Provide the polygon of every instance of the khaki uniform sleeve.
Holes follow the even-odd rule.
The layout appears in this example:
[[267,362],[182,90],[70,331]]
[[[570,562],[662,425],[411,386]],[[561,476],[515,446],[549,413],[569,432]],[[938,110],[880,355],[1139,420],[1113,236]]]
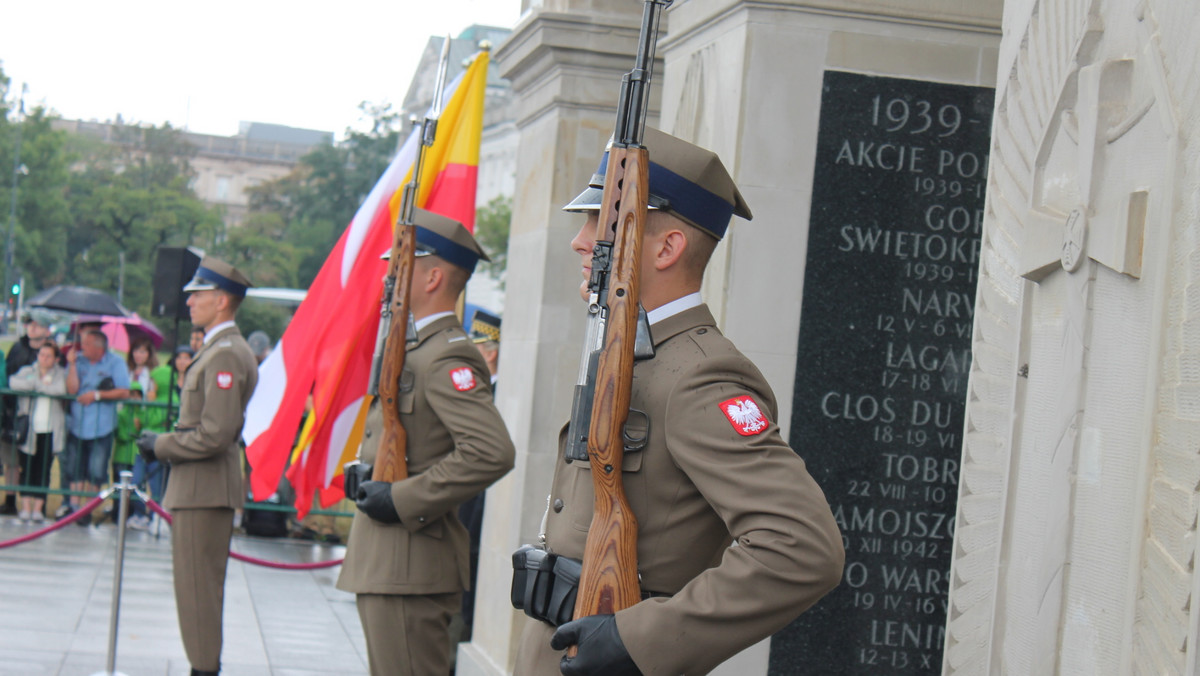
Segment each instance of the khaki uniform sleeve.
[[[244,392],[249,377],[233,350],[223,349],[213,354],[205,364],[199,385],[203,398],[200,421],[196,427],[185,431],[160,435],[155,443],[155,452],[159,459],[175,463],[207,459],[224,453],[236,441],[244,422]],[[230,382],[223,388],[218,376],[223,373],[230,374]]]
[[[838,584],[844,563],[842,540],[828,503],[799,456],[782,440],[773,410],[765,410],[766,402],[774,400],[737,383],[753,383],[755,379],[738,379],[738,361],[732,359],[680,380],[670,399],[666,417],[668,451],[726,525],[735,543],[723,553],[720,563],[690,580],[674,597],[649,599],[616,614],[619,633],[638,667],[646,674],[704,674],[742,649],[778,631]],[[760,433],[742,436],[720,408],[721,403],[745,394],[754,398],[770,422]]]
[[[451,357],[433,362],[431,373],[440,374],[427,380],[423,394],[440,421],[448,429],[454,448],[426,471],[392,485],[392,496],[403,525],[411,531],[416,531],[452,510],[502,477],[513,467],[515,450],[507,429],[493,402],[487,373],[469,363]],[[457,390],[448,373],[463,367],[471,368],[476,385],[466,391]]]

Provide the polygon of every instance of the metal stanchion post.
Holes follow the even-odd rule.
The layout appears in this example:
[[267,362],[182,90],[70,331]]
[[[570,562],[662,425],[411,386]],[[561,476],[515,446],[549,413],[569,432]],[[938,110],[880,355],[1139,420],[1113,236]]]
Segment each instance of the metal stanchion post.
[[123,572],[123,563],[125,546],[126,524],[130,492],[133,488],[131,471],[121,471],[120,476],[120,481],[112,490],[120,490],[120,495],[117,526],[117,546],[114,564],[114,572],[107,659],[105,671],[95,673],[91,676],[126,676],[115,670],[117,635]]

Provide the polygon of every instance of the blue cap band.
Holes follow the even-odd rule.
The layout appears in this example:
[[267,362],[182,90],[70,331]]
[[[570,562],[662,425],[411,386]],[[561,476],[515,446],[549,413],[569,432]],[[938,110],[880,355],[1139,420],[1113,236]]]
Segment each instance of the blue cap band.
[[214,284],[219,288],[236,296],[245,297],[248,287],[227,278],[207,268],[201,267],[196,270],[195,277],[208,281]]
[[[720,239],[724,236],[734,212],[734,205],[697,184],[651,161],[649,175],[650,204],[657,208],[674,212]],[[597,171],[597,175],[606,175],[609,154],[606,150]]]
[[473,274],[479,256],[476,252],[436,233],[422,226],[416,226],[416,239],[418,244],[428,248],[430,252],[459,267]]

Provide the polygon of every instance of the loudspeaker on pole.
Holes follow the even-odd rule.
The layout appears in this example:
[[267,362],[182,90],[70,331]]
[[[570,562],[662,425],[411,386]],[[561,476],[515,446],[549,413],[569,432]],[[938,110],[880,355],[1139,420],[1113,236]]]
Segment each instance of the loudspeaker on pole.
[[194,276],[204,252],[191,247],[158,247],[153,282],[152,315],[158,317],[169,317],[179,319],[189,319],[189,314],[186,304],[186,294],[181,290]]

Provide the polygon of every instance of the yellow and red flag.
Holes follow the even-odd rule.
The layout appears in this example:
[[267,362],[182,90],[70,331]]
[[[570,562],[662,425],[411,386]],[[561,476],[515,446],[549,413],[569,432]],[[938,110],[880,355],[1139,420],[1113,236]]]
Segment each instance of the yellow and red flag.
[[[309,511],[314,491],[323,507],[342,499],[341,466],[353,459],[360,441],[369,397],[366,392],[379,317],[379,305],[386,266],[379,256],[391,246],[403,186],[411,180],[418,140],[414,131],[375,186],[322,267],[275,350],[260,367],[259,385],[247,409],[245,433],[254,499],[262,500],[274,492],[290,454],[292,461],[287,473],[296,494],[296,506],[300,519]],[[473,233],[478,162],[489,54],[485,51],[477,55],[469,67],[445,89],[443,108],[434,145],[426,150],[417,206],[459,220]],[[311,394],[311,409],[298,441],[295,436]]]

